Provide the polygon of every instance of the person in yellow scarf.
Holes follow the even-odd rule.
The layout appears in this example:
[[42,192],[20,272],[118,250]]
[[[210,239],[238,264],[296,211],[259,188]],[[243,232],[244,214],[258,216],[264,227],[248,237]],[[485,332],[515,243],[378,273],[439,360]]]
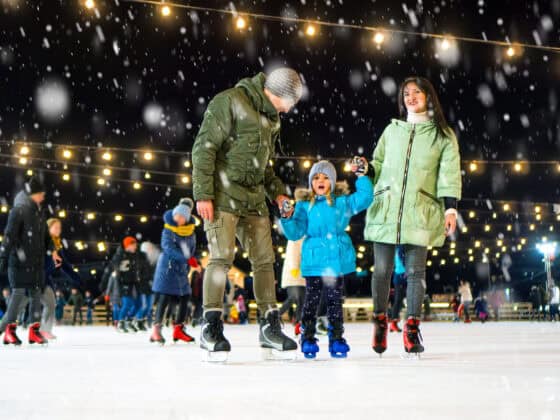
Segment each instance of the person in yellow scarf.
[[171,304],[176,304],[178,308],[174,322],[173,335],[173,341],[194,342],[194,338],[186,333],[185,324],[187,316],[187,305],[192,292],[188,279],[189,267],[198,267],[195,256],[196,246],[195,221],[192,215],[193,201],[189,198],[183,198],[176,207],[165,212],[161,243],[162,252],[157,263],[152,289],[158,296],[156,300],[157,304],[154,326],[150,341],[162,344],[166,343],[162,333],[162,322],[167,307]]
[[81,278],[74,270],[72,266],[68,261],[65,251],[65,247],[62,238],[62,221],[57,218],[52,218],[47,220],[47,225],[54,247],[62,261],[58,267],[49,256],[45,257],[45,270],[46,286],[42,294],[41,299],[43,306],[41,326],[41,334],[48,340],[57,339],[53,333],[53,329],[55,322],[55,317],[56,299],[55,294],[56,286],[54,280],[60,273],[64,274],[71,280],[73,287],[79,288],[81,284]]

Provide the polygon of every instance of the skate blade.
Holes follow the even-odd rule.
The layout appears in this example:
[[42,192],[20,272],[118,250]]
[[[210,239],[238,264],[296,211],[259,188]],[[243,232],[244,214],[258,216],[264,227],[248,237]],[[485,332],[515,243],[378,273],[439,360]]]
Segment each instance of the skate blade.
[[418,361],[421,360],[421,353],[408,353],[406,352],[401,355],[401,359],[408,360],[414,360]]
[[347,358],[347,353],[337,353],[331,352],[330,354],[332,358],[338,359],[342,359]]
[[297,350],[282,351],[274,349],[268,348],[262,348],[262,356],[263,360],[272,361],[276,360],[281,361],[292,361],[296,360],[297,356]]
[[178,339],[174,339],[173,342],[174,345],[181,344],[179,343],[184,343],[188,345],[196,344],[196,340],[186,341]]
[[226,363],[228,359],[229,352],[221,351],[212,352],[208,351],[204,351],[203,360],[204,362],[213,363]]

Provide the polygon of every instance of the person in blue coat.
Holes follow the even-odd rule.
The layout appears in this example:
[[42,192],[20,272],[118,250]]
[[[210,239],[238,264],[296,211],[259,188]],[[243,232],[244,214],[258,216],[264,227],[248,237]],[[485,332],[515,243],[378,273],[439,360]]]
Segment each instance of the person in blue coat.
[[172,301],[178,306],[174,324],[173,337],[174,342],[179,340],[187,342],[193,342],[194,338],[186,333],[184,324],[187,316],[187,306],[191,292],[191,288],[188,282],[188,275],[189,267],[198,267],[195,255],[196,247],[195,222],[192,216],[193,200],[184,197],[174,209],[166,211],[164,215],[164,227],[162,232],[161,243],[162,252],[157,262],[152,289],[157,295],[157,305],[153,330],[150,341],[162,344],[166,342],[161,333],[162,324],[166,309]]
[[322,288],[326,287],[327,313],[329,321],[329,351],[332,357],[346,357],[349,347],[343,337],[343,324],[342,301],[344,276],[356,271],[356,253],[350,237],[345,231],[349,224],[351,217],[367,209],[373,200],[373,186],[369,178],[353,169],[358,177],[356,184],[356,193],[349,194],[347,183],[336,183],[336,169],[329,161],[321,161],[313,165],[309,175],[309,196],[296,204],[294,214],[289,218],[283,218],[281,222],[286,238],[294,242],[305,237],[302,247],[301,266],[301,274],[306,280],[306,294],[302,317],[303,335],[301,341],[302,351],[306,357],[313,358],[318,350],[315,334],[316,316]]
[[407,285],[406,275],[404,247],[402,246],[397,246],[396,249],[394,261],[393,279],[394,289],[394,295],[393,304],[391,310],[391,322],[389,328],[389,332],[402,332],[398,324],[400,320],[400,314],[403,304],[403,300],[406,295]]

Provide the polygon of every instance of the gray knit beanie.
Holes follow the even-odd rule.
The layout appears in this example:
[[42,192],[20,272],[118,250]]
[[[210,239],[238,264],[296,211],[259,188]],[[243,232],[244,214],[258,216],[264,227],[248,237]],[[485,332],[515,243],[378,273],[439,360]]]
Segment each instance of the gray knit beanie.
[[313,165],[309,174],[309,188],[312,189],[312,183],[313,177],[317,174],[321,173],[327,176],[331,184],[331,191],[334,191],[335,185],[337,180],[337,176],[336,169],[333,164],[327,161],[323,160],[318,162]]
[[267,75],[264,87],[276,96],[289,101],[295,104],[301,99],[303,92],[303,83],[298,73],[294,70],[290,68],[278,68]]

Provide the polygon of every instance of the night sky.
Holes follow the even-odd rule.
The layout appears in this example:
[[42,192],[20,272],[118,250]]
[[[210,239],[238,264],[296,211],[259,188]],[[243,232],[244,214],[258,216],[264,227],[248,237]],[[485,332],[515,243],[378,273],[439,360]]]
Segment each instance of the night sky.
[[[504,47],[461,42],[445,56],[438,55],[434,40],[417,36],[388,34],[380,49],[372,42],[372,32],[322,27],[315,38],[305,37],[302,25],[249,19],[249,30],[238,32],[231,16],[172,8],[171,17],[163,18],[156,6],[114,1],[96,1],[97,12],[86,9],[80,1],[0,0],[0,165],[0,196],[10,205],[21,186],[28,167],[41,175],[49,189],[48,202],[53,209],[153,216],[145,225],[134,216],[116,224],[110,215],[98,215],[94,221],[84,221],[85,213],[70,213],[65,222],[66,239],[117,242],[127,233],[159,243],[162,213],[191,191],[180,186],[180,174],[191,175],[182,163],[187,159],[209,99],[241,79],[283,64],[296,68],[305,79],[307,95],[293,113],[283,117],[282,146],[287,156],[350,158],[359,152],[370,157],[381,131],[397,113],[396,92],[399,82],[411,74],[427,77],[435,84],[447,118],[457,134],[464,163],[463,194],[460,210],[469,232],[457,235],[456,265],[447,245],[432,261],[428,276],[429,292],[439,292],[463,275],[480,288],[488,286],[488,264],[482,263],[483,248],[489,248],[492,283],[514,287],[521,296],[533,282],[543,281],[543,265],[534,245],[544,236],[554,241],[558,227],[552,204],[558,200],[560,173],[556,165],[532,165],[515,174],[511,165],[480,164],[477,173],[467,171],[471,160],[510,160],[547,161],[559,159],[560,131],[558,112],[558,80],[560,76],[559,53],[526,49],[513,58],[506,58]],[[243,11],[469,37],[559,46],[560,1],[393,1],[385,0],[262,1],[195,1],[182,3]],[[165,150],[184,153],[155,155],[153,162],[144,162],[141,153],[118,151],[109,165],[126,169],[108,178],[109,186],[95,184],[103,163],[96,146]],[[301,160],[277,159],[277,172],[289,185],[301,185],[307,176]],[[93,149],[74,149],[70,162],[82,164],[68,167],[71,182],[62,182],[62,172],[41,172],[41,168],[64,171],[58,144],[88,146]],[[371,246],[362,238],[363,215],[353,219],[352,234],[355,245],[368,246],[360,265],[366,273],[372,264]],[[47,144],[31,148],[30,163],[23,167],[14,156],[21,141]],[[144,172],[160,170],[171,174],[152,174],[150,181],[166,186],[144,185],[136,192],[130,182],[114,182],[111,178],[145,181]],[[74,262],[104,259],[93,242],[88,252],[78,253],[70,242]],[[511,282],[505,281],[502,268],[505,253],[511,261]],[[535,219],[534,202],[551,203],[541,205],[542,222]],[[512,210],[506,213],[498,200],[508,200]],[[202,231],[198,232],[201,252],[205,247]],[[527,240],[521,252],[515,248],[522,238]],[[473,249],[474,262],[468,262],[468,248]],[[474,249],[474,240],[482,240],[482,249]],[[496,245],[502,238],[506,252]],[[477,212],[474,218],[468,218],[469,209]],[[276,245],[286,244],[278,235]],[[342,174],[343,161],[336,163]]]

